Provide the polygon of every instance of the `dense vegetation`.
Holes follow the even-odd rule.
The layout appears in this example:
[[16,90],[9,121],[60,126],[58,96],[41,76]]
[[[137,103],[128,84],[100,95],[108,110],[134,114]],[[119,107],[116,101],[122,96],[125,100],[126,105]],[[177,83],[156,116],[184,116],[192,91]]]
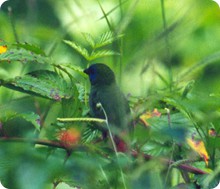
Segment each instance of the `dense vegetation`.
[[[0,12],[0,173],[0,180],[4,187],[11,189],[42,189],[89,188],[182,188],[214,188],[219,183],[220,175],[220,111],[220,74],[220,55],[219,46],[220,42],[219,27],[220,9],[214,1],[208,0],[187,0],[183,1],[163,0],[110,0],[106,1],[92,0],[83,1],[71,0],[10,0],[3,3]],[[104,121],[93,119],[89,114],[88,96],[89,92],[89,83],[88,78],[82,71],[90,65],[97,62],[104,62],[113,69],[117,77],[117,81],[129,101],[133,116],[135,128],[130,151],[126,153],[117,152],[113,150],[111,141],[102,141],[100,127],[96,123]]]

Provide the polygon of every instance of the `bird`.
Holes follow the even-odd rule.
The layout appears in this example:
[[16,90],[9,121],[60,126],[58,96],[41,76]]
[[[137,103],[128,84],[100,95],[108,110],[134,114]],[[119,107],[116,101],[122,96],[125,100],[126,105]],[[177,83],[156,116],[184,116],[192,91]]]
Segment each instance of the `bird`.
[[[91,86],[90,90],[89,99],[90,113],[92,117],[104,119],[108,121],[109,126],[113,132],[113,138],[116,145],[117,151],[124,152],[128,151],[128,146],[124,139],[122,139],[124,135],[130,136],[133,131],[133,126],[131,120],[131,112],[128,101],[116,82],[115,74],[106,64],[100,63],[91,64],[87,69],[83,70],[89,77],[90,82]],[[108,133],[103,132],[103,138],[107,137]],[[101,107],[96,105],[101,104],[102,109]]]

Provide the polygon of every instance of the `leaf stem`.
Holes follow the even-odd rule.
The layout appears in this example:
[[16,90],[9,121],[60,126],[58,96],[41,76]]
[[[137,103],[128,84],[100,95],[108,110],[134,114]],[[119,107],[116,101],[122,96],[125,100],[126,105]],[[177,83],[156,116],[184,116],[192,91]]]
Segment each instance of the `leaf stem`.
[[106,124],[109,131],[109,135],[113,146],[114,151],[116,155],[118,166],[120,170],[121,175],[123,183],[125,189],[127,188],[126,185],[125,180],[121,166],[119,165],[118,158],[118,154],[115,142],[114,141],[113,136],[111,130],[109,126],[108,117],[105,110],[100,102],[99,104],[98,102],[97,106],[100,106],[105,116]]

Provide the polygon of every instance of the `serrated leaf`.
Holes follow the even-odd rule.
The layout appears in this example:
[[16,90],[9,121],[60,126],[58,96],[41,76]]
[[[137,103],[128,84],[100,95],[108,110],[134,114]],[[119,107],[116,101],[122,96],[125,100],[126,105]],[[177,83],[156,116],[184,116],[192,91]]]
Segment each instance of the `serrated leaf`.
[[70,87],[65,80],[56,73],[51,71],[45,70],[41,70],[33,72],[32,72],[28,74],[21,77],[16,77],[16,78],[9,81],[4,82],[2,85],[8,88],[33,95],[44,97],[58,101],[64,98],[67,99],[71,98],[73,94]]
[[17,116],[17,112],[10,110],[11,111],[7,110],[4,110],[3,108],[3,111],[1,106],[0,109],[2,113],[0,114],[0,118],[1,122],[6,122],[11,119],[15,118]]
[[84,38],[93,49],[95,46],[95,41],[92,35],[88,33],[82,33],[82,34]]
[[74,49],[80,54],[87,60],[89,60],[89,54],[87,50],[88,49],[86,49],[78,44],[74,42],[65,40],[63,41]]
[[34,44],[22,43],[17,43],[13,45],[19,48],[22,48],[26,50],[30,51],[36,54],[43,55],[41,56],[46,56],[45,52],[37,46],[33,45]]
[[87,128],[84,132],[82,137],[82,141],[85,143],[89,143],[97,137],[99,133],[98,130],[96,130],[92,128]]
[[34,113],[35,112],[29,112],[27,113],[17,114],[16,118],[17,117],[20,117],[27,121],[32,123],[39,132],[40,130],[40,117],[39,115]]
[[84,73],[82,68],[78,66],[71,64],[67,64],[57,65],[55,64],[53,65],[59,68],[60,66],[61,68],[65,67],[70,69],[76,72],[77,73],[78,73],[84,77],[87,78],[86,74]]
[[18,61],[22,63],[33,62],[40,63],[44,64],[49,63],[49,58],[34,53],[25,49],[11,49],[4,53],[0,54],[0,62],[9,62],[9,63],[14,61]]
[[103,58],[101,57],[116,55],[120,55],[120,54],[114,51],[110,50],[98,50],[100,51],[96,51],[92,53],[89,59],[90,61],[94,60],[98,58]]
[[40,130],[40,116],[37,114],[33,112],[21,113],[19,113],[11,110],[9,111],[5,111],[0,117],[1,122],[3,123],[16,118],[21,118],[33,124],[37,130]]
[[86,91],[85,86],[79,83],[80,84],[76,84],[76,85],[79,95],[78,94],[78,99],[82,102],[84,102],[86,94]]
[[96,42],[95,47],[95,48],[99,48],[107,45],[112,43],[114,41],[122,37],[124,35],[115,35],[113,32],[109,31],[101,35],[100,39]]

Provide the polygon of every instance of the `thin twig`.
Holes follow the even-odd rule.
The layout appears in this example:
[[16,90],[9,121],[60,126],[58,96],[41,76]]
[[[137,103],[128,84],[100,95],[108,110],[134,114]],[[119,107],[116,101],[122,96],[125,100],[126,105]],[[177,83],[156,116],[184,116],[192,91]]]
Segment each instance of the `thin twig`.
[[12,8],[10,7],[8,7],[8,12],[10,21],[12,28],[13,34],[16,42],[19,43],[19,41],[15,26],[14,20],[13,19]]
[[0,140],[0,142],[17,142],[26,143],[37,144],[53,147],[57,148],[61,148],[65,149],[65,148],[60,142],[56,141],[47,140],[39,139],[27,138],[11,137],[1,137]]
[[[109,131],[109,135],[113,146],[114,151],[116,155],[117,161],[118,159],[118,153],[115,142],[113,138],[113,137],[109,124],[108,120],[108,116],[107,116],[106,112],[101,103],[98,103],[97,106],[100,106],[105,116],[106,124]],[[118,166],[120,170],[121,175],[123,182],[124,187],[125,189],[127,188],[125,182],[125,180],[121,166],[120,166],[118,162]]]

